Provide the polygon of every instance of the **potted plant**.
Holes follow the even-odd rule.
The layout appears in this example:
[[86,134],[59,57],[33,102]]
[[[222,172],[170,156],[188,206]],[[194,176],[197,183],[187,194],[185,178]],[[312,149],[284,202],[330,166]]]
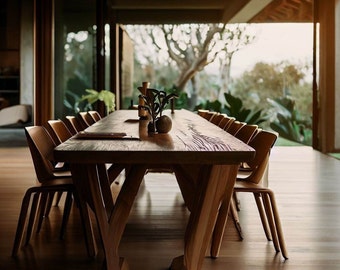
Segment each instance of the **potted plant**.
[[87,94],[82,96],[80,100],[81,101],[85,101],[86,99],[88,103],[91,104],[92,104],[98,101],[102,101],[105,105],[106,110],[106,114],[108,114],[114,111],[115,109],[115,94],[108,90],[102,90],[99,92],[93,89],[86,89],[84,90],[88,93]]
[[156,132],[162,133],[166,133],[170,131],[172,126],[171,118],[165,115],[162,115],[162,113],[169,101],[178,96],[173,93],[167,95],[165,91],[161,91],[156,89],[148,88],[147,87],[145,95],[142,94],[139,96],[143,98],[145,103],[143,107],[147,110],[151,117],[151,120],[148,126],[149,132],[157,133]]

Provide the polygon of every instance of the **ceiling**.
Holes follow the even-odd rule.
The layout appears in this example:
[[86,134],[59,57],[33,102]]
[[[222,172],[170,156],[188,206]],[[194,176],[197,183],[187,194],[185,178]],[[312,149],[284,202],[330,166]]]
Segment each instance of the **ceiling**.
[[268,5],[259,13],[249,20],[249,22],[313,22],[313,0],[275,0]]
[[123,24],[143,24],[176,23],[217,23],[222,22],[226,23],[259,22],[312,22],[312,8],[313,0],[142,0],[107,0],[111,17],[115,22]]

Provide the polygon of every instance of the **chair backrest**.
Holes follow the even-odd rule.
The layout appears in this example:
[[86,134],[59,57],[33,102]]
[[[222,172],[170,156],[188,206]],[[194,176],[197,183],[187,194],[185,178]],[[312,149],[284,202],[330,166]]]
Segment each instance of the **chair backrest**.
[[247,144],[249,143],[251,139],[255,134],[258,128],[258,126],[256,125],[251,125],[245,124],[235,135],[235,137]]
[[224,115],[219,113],[218,113],[209,121],[218,126],[219,126],[220,122],[224,119]]
[[219,113],[212,111],[208,111],[205,116],[205,117],[208,121],[212,122],[212,119]]
[[88,111],[88,113],[96,123],[98,121],[101,119],[100,113],[99,115],[99,112],[95,111]]
[[84,114],[85,119],[88,124],[91,125],[95,123],[96,122],[92,116],[87,112],[88,113]]
[[49,180],[53,178],[54,176],[53,172],[54,168],[53,159],[53,151],[56,146],[55,142],[53,140],[50,135],[44,127],[40,126],[32,126],[30,127],[25,127],[25,133],[30,151],[32,158],[36,174],[39,182],[44,182]]
[[230,126],[236,119],[233,117],[231,117],[225,114],[222,114],[224,117],[219,124],[219,128],[220,127],[225,130],[227,130]]
[[234,135],[235,136],[239,130],[245,126],[246,124],[245,122],[235,121],[233,121],[230,126],[226,129],[225,130],[232,135]]
[[94,123],[94,121],[90,115],[89,116],[88,112],[80,112],[77,114],[77,118],[83,127],[83,129],[84,129],[90,126]]
[[250,167],[251,173],[245,180],[258,184],[261,180],[266,170],[269,160],[270,152],[277,139],[277,135],[275,133],[263,130],[262,130],[257,133],[255,137],[253,137],[249,143],[249,147],[250,146],[255,149],[256,153],[255,154],[255,158],[250,161],[246,163]]
[[198,115],[199,115],[204,118],[208,120],[208,114],[209,110],[201,109],[200,109],[197,111]]
[[56,138],[57,139],[56,143],[59,144],[65,141],[71,137],[72,137],[72,134],[63,121],[58,119],[59,120],[49,120],[47,121],[51,136]]
[[64,121],[65,124],[69,129],[73,135],[74,135],[79,132],[85,129],[83,127],[76,116],[66,116],[63,121]]

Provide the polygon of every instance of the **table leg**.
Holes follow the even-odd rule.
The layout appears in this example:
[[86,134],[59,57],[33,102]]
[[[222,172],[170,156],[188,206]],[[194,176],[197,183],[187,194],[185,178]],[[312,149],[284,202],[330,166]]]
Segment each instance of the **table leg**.
[[72,173],[72,178],[77,190],[76,195],[78,197],[80,213],[82,222],[82,226],[85,233],[85,239],[88,255],[91,257],[95,257],[97,254],[97,247],[93,231],[91,219],[89,213],[88,205],[86,202],[86,197],[87,195],[84,188],[80,185],[78,184],[81,184],[83,179],[84,179],[84,175],[82,174],[83,170],[82,170],[81,166],[76,166],[72,165],[71,167]]
[[95,213],[102,241],[105,255],[106,267],[107,270],[123,270],[128,269],[127,263],[124,259],[119,257],[118,248],[126,225],[131,208],[137,194],[141,182],[146,171],[146,167],[142,165],[131,166],[126,176],[126,179],[118,196],[115,204],[112,208],[113,203],[109,202],[107,196],[105,200],[103,200],[103,193],[108,190],[110,190],[110,183],[103,173],[98,171],[104,166],[92,164],[78,165],[78,177],[75,178],[79,180],[75,182],[76,187],[82,192],[86,201]]
[[216,165],[214,166],[202,166],[200,173],[195,185],[196,189],[194,197],[195,202],[192,206],[191,212],[188,224],[186,229],[185,240],[184,255],[176,258],[173,261],[170,268],[172,270],[197,270],[201,269],[202,265],[208,246],[210,242],[215,225],[220,205],[223,200],[230,200],[235,182],[238,168],[238,165]]

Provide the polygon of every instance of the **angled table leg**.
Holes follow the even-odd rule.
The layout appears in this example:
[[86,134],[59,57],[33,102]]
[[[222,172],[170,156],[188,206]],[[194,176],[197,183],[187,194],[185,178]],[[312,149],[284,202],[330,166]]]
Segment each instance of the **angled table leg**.
[[93,231],[91,219],[89,213],[88,205],[86,204],[87,192],[86,193],[87,188],[84,188],[87,182],[87,178],[86,171],[83,171],[82,166],[78,165],[73,165],[72,163],[71,167],[72,175],[73,182],[76,187],[76,196],[78,196],[79,205],[82,222],[83,229],[85,233],[85,240],[89,256],[94,257],[97,255],[97,247]]
[[94,212],[96,217],[104,249],[106,266],[106,270],[123,270],[128,269],[127,263],[123,258],[119,258],[118,249],[130,212],[132,206],[140,186],[142,180],[146,171],[146,167],[142,165],[131,166],[126,176],[126,179],[118,196],[115,204],[113,204],[113,197],[110,202],[107,193],[110,189],[110,182],[103,172],[99,170],[105,168],[101,165],[91,164],[81,164],[73,167],[75,167],[72,172],[76,175],[75,187],[82,193],[82,197]]
[[[195,190],[194,199],[193,197],[194,202],[191,206],[191,212],[188,224],[186,229],[184,255],[176,258],[173,261],[170,268],[172,270],[196,270],[201,269],[202,265],[208,246],[210,242],[221,202],[224,200],[230,201],[235,183],[238,167],[238,165],[216,165],[214,166],[201,166],[199,175],[193,186],[193,190]],[[176,174],[180,188],[184,180],[181,176],[178,170]],[[191,199],[186,200],[191,202]]]

